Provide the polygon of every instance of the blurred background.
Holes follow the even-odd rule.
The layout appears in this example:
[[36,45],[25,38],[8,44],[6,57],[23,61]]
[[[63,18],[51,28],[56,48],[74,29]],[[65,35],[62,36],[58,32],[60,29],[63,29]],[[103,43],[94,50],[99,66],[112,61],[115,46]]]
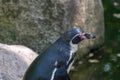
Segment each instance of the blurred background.
[[[76,60],[71,70],[70,74],[71,80],[119,80],[120,78],[120,25],[120,0],[88,0],[38,0],[32,1],[34,0],[0,0],[0,42],[1,44],[15,45],[23,45],[28,47],[34,51],[39,54],[43,52],[47,47],[58,39],[60,35],[64,33],[66,30],[70,29],[74,26],[80,27],[82,30],[96,34],[97,38],[93,40],[87,40],[83,42],[79,45],[79,53],[76,58]],[[2,79],[5,80],[17,80],[12,78],[13,79]],[[4,45],[2,45],[0,48],[3,48]],[[5,67],[4,71],[8,70]],[[4,67],[5,66],[1,65],[0,66]],[[1,52],[0,52],[1,55],[3,53]],[[0,60],[2,59],[1,57]]]
[[[87,66],[88,66],[94,67],[93,71],[96,68],[96,71],[98,72],[92,73],[92,76],[97,76],[95,77],[97,78],[93,79],[93,77],[88,77],[90,78],[84,80],[88,80],[119,80],[120,78],[120,74],[119,76],[120,72],[120,46],[119,48],[120,44],[120,1],[118,0],[102,0],[102,2],[104,10],[104,14],[105,30],[105,39],[103,49],[97,52],[97,54],[102,55],[102,59],[101,57],[100,62],[101,63],[95,64],[88,63]],[[89,68],[90,67],[87,67],[87,69],[85,71],[87,70],[88,72]],[[81,70],[83,70],[83,67],[81,67]],[[97,59],[99,58],[97,57],[96,57]],[[85,79],[80,79],[83,80]],[[97,69],[96,67],[97,66]],[[84,73],[83,74],[84,76]]]
[[102,3],[103,1],[104,10],[105,26],[105,37],[104,50],[104,54],[105,54],[103,59],[102,62],[102,66],[101,64],[102,68],[101,75],[101,80],[116,80],[120,79],[120,75],[119,77],[120,71],[119,73],[120,67],[120,61],[119,63],[120,57],[120,47],[119,49],[120,43],[120,1],[118,0],[103,0]]

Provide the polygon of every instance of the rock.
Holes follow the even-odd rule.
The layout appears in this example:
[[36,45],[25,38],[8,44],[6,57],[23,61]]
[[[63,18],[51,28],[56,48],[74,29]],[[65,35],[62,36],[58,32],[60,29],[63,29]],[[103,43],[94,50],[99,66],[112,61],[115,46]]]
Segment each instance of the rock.
[[87,40],[82,43],[81,42],[80,48],[80,52],[85,53],[86,53],[91,49],[97,47],[101,47],[99,46],[103,45],[104,39],[104,22],[103,7],[101,1],[102,0],[89,0],[91,1],[87,0],[76,0],[78,4],[76,5],[78,6],[76,10],[77,10],[76,13],[74,23],[74,25],[78,26],[82,26],[80,27],[84,30],[82,31],[94,33],[96,36],[96,38],[92,40],[90,39],[91,40]]
[[0,42],[0,80],[22,80],[24,74],[26,70],[30,64],[37,56],[37,54],[35,52],[28,48],[24,46],[20,45],[11,45],[1,44]]
[[39,54],[44,51],[45,47],[46,48],[55,41],[56,41],[61,34],[72,27],[75,26],[81,27],[84,31],[92,32],[92,33],[96,34],[97,38],[93,40],[87,40],[82,43],[82,46],[79,47],[83,49],[79,50],[83,53],[84,53],[88,52],[91,47],[93,48],[102,45],[104,41],[104,27],[103,12],[103,8],[101,4],[101,0],[56,0],[58,1],[54,0],[1,0],[0,3],[0,42],[10,44],[18,44],[25,45],[31,48],[35,51],[39,53]]

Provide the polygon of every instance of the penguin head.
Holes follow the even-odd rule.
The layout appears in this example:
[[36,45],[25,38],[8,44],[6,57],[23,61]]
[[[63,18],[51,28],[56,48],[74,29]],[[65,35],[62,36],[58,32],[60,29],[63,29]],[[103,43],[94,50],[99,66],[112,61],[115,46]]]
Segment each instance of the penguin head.
[[82,40],[86,39],[95,38],[95,35],[93,34],[81,31],[80,29],[75,27],[76,28],[73,28],[70,30],[64,33],[62,37],[64,41],[68,43],[77,44],[81,42]]

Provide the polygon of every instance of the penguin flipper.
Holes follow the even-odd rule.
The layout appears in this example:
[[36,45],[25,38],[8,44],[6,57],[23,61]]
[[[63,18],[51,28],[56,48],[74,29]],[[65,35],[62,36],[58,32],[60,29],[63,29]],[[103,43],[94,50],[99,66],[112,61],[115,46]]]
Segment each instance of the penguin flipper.
[[69,76],[66,70],[67,69],[58,69],[55,73],[54,80],[70,80]]

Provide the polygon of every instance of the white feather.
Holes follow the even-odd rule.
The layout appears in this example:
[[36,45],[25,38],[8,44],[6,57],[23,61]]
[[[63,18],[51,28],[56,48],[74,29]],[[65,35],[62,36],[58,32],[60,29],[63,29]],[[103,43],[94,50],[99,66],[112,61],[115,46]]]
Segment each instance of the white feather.
[[[76,44],[72,44],[72,40],[70,43],[71,48],[69,60],[67,61],[67,65],[69,63],[72,58],[74,52],[75,53],[78,49],[78,45]],[[67,70],[68,74],[69,72],[71,67],[74,62],[74,59],[70,64]]]

